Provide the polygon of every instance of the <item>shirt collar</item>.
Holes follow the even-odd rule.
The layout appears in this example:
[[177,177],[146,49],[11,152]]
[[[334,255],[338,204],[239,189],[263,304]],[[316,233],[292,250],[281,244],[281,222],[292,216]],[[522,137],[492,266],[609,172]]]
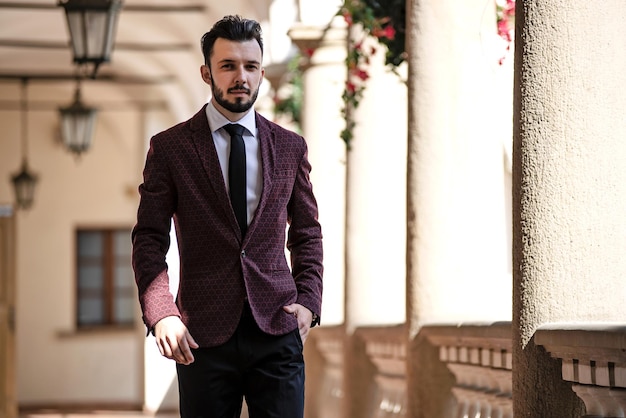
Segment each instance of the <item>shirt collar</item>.
[[227,124],[232,123],[236,123],[245,127],[252,135],[256,136],[256,122],[255,113],[252,109],[245,114],[241,119],[236,122],[231,122],[215,108],[212,101],[209,101],[206,107],[206,112],[209,125],[212,133],[214,133]]

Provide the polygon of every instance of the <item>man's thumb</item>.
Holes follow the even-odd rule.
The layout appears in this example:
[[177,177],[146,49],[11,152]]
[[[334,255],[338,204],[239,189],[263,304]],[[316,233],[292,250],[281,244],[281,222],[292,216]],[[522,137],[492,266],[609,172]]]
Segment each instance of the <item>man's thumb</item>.
[[188,333],[187,334],[187,341],[190,347],[195,349],[198,348],[199,348],[199,346],[192,336]]

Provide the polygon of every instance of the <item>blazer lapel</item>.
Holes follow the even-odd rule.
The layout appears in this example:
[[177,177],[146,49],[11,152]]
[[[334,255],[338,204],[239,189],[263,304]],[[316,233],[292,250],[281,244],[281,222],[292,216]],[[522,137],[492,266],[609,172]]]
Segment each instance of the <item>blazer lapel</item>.
[[273,175],[275,164],[275,142],[274,133],[269,123],[256,112],[257,133],[261,157],[261,166],[263,181],[262,191],[258,205],[251,223],[248,228],[247,237],[251,235],[256,227],[257,219],[261,217],[264,209],[267,203],[268,196],[272,186]]
[[206,115],[206,105],[191,119],[190,125],[192,140],[197,151],[198,156],[207,175],[211,186],[215,194],[220,205],[231,221],[231,225],[241,240],[241,232],[232,208],[219,162],[219,160]]

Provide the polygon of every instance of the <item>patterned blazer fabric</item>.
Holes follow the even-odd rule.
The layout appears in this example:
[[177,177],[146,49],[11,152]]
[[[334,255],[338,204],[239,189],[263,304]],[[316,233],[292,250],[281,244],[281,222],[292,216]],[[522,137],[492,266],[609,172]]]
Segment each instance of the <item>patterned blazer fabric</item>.
[[[317,205],[309,178],[311,167],[307,159],[307,146],[302,137],[279,126],[256,114],[263,178],[263,189],[257,209],[243,239],[232,208],[204,108],[190,119],[154,136],[151,140],[144,170],[144,181],[139,187],[141,199],[133,232],[133,263],[145,325],[150,329],[163,317],[179,315],[200,346],[214,346],[223,343],[233,334],[247,297],[258,326],[267,333],[274,335],[284,334],[297,328],[297,318],[284,312],[282,306],[298,302],[320,316],[322,287],[322,241],[321,228],[317,220]],[[173,216],[180,257],[180,282],[176,301],[169,292],[169,279],[165,257],[170,244],[168,234]],[[285,256],[285,243],[290,252],[291,267]]]

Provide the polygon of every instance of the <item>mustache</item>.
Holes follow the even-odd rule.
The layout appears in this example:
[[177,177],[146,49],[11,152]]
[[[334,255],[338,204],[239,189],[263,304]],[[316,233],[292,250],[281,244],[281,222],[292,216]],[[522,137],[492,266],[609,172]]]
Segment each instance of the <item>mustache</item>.
[[227,92],[230,93],[234,93],[245,92],[246,94],[250,94],[251,90],[243,86],[242,86],[237,85],[233,87],[228,89]]

